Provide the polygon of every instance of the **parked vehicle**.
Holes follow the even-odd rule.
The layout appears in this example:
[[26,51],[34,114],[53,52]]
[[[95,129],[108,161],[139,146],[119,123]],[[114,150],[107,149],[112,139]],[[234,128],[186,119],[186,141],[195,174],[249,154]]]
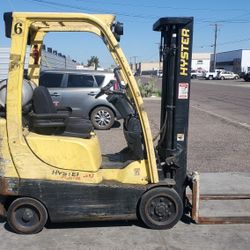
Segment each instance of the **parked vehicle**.
[[206,72],[205,77],[208,81],[209,80],[218,79],[218,76],[221,71],[224,71],[221,69],[215,69],[215,71],[211,72]]
[[229,79],[234,79],[236,80],[240,78],[239,75],[234,73],[230,71],[221,71],[218,75],[218,79],[222,80]]
[[241,72],[240,71],[239,76],[240,78],[244,79],[244,78],[247,73],[248,72],[243,72],[245,71]]
[[205,76],[205,72],[204,71],[200,71],[192,70],[191,73],[191,78],[193,79],[200,78],[204,78]]
[[52,97],[53,103],[57,106],[72,107],[72,116],[79,117],[84,117],[90,119],[96,129],[104,130],[112,127],[114,123],[115,119],[121,119],[120,114],[112,104],[106,100],[106,96],[96,99],[95,95],[99,92],[101,88],[108,84],[111,80],[115,80],[114,74],[110,72],[100,71],[94,71],[64,70],[52,70],[48,70],[41,72],[40,79],[40,85],[47,87]]
[[244,80],[248,82],[249,80],[250,82],[250,72],[248,72],[244,75],[243,79],[244,77]]

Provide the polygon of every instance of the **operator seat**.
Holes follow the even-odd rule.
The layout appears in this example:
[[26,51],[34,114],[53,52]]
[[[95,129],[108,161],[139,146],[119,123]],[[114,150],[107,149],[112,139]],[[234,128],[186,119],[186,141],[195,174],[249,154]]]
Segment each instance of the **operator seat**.
[[71,112],[69,108],[57,109],[54,105],[51,97],[47,88],[43,86],[39,86],[34,89],[32,103],[33,111],[30,115],[30,129],[35,132],[40,134],[51,135],[58,135],[75,137],[86,138],[90,138],[91,136],[90,132],[94,130],[91,121],[82,118],[74,117],[70,117]]

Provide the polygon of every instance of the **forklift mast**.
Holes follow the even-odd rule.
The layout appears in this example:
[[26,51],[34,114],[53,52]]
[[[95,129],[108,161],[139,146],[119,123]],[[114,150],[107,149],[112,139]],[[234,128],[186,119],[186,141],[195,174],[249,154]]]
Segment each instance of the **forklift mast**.
[[183,17],[179,18],[175,17],[170,17],[166,18],[160,18],[153,26],[153,31],[161,31],[160,52],[160,62],[162,62],[162,94],[161,103],[160,138],[157,145],[157,150],[160,161],[164,171],[164,178],[173,178],[176,182],[176,188],[179,193],[183,193],[185,186],[185,182],[187,174],[187,148],[189,107],[190,87],[190,75],[192,51],[193,21],[193,17]]

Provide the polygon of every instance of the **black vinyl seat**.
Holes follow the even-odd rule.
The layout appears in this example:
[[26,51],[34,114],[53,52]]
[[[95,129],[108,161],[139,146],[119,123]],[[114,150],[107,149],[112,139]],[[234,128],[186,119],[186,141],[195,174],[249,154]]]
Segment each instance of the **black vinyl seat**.
[[47,88],[43,86],[39,86],[34,89],[32,103],[33,111],[30,115],[30,129],[35,132],[40,134],[53,135],[51,134],[57,135],[70,136],[74,137],[87,138],[91,138],[90,132],[94,130],[91,121],[82,118],[74,117],[70,117],[71,113],[70,108],[57,109],[54,105],[51,97]]

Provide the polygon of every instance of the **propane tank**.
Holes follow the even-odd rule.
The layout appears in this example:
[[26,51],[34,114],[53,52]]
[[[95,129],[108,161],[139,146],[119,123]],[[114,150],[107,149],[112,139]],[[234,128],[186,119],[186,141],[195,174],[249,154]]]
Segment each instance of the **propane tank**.
[[[30,81],[26,79],[23,80],[22,98],[22,106],[25,106],[27,103],[31,101],[33,94],[33,90],[35,89],[36,85]],[[6,103],[6,99],[7,83],[7,79],[3,79],[5,80],[0,81],[0,106],[4,108],[5,108]]]

